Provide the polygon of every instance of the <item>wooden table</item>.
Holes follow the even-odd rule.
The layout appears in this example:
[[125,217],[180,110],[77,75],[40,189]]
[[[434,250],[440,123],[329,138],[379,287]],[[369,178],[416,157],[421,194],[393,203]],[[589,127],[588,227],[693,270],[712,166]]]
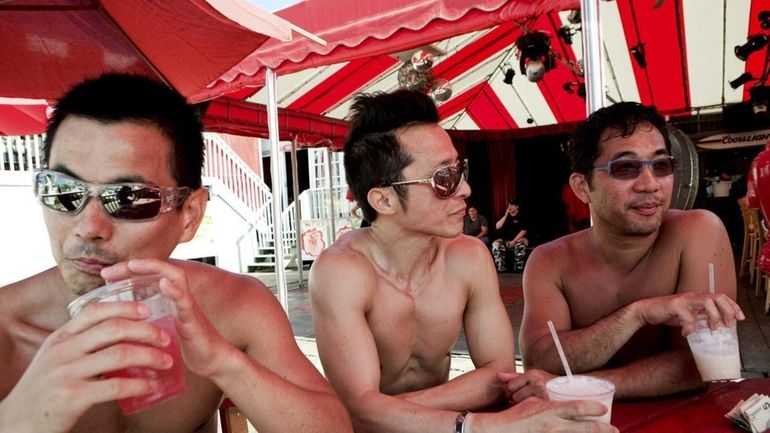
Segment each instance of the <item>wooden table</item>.
[[696,393],[680,395],[674,397],[614,402],[612,412],[612,424],[622,432],[649,433],[686,432],[709,433],[738,432],[745,431],[723,416],[742,399],[745,400],[755,393],[770,394],[770,379],[748,379],[737,382],[712,382],[705,393]]

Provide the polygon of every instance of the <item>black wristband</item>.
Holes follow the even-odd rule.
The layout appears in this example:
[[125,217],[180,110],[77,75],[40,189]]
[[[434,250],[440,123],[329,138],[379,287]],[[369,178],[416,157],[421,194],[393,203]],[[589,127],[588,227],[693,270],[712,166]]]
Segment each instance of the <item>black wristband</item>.
[[464,424],[468,416],[471,412],[467,410],[463,411],[463,412],[459,413],[457,417],[455,422],[454,433],[463,433],[464,428]]

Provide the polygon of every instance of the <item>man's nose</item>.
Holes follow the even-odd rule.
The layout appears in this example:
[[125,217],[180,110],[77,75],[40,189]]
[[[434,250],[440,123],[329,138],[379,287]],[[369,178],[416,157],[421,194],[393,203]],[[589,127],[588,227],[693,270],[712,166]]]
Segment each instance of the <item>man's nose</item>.
[[641,171],[639,177],[635,181],[634,186],[635,190],[646,191],[654,191],[660,188],[659,178],[653,174],[652,167],[648,164],[642,165]]
[[97,197],[90,197],[84,207],[75,217],[77,220],[75,227],[75,234],[80,238],[84,240],[106,240],[110,238],[112,234],[114,221],[109,217],[103,208]]

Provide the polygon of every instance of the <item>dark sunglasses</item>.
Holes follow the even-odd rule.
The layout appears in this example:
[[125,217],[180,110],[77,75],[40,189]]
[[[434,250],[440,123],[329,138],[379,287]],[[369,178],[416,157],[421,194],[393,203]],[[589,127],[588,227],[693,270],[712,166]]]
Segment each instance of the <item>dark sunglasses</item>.
[[420,184],[430,184],[436,196],[441,199],[447,199],[451,197],[456,193],[463,181],[467,181],[468,177],[468,160],[464,159],[465,160],[436,169],[430,178],[415,180],[394,182],[386,184],[382,187],[399,185]]
[[56,212],[67,214],[76,214],[82,210],[91,196],[97,197],[104,210],[112,219],[138,221],[155,219],[161,214],[177,208],[184,202],[190,191],[190,187],[159,187],[151,184],[131,183],[98,184],[86,182],[52,170],[39,170],[34,173],[34,193],[39,202],[44,206]]
[[595,170],[599,170],[607,172],[610,177],[621,180],[633,180],[640,176],[644,166],[649,166],[653,175],[657,177],[663,177],[671,175],[676,168],[677,164],[676,158],[672,156],[663,156],[649,160],[627,159],[620,159],[614,160],[605,165],[591,167]]

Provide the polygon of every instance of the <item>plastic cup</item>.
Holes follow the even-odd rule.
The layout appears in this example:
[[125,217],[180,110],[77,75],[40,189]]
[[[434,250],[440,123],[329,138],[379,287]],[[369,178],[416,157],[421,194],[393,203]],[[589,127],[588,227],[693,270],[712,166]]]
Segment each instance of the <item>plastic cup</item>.
[[686,337],[701,377],[705,381],[736,379],[740,378],[740,371],[741,367],[739,351],[739,345],[735,323],[728,327],[720,324],[714,331],[709,329],[707,317],[699,316],[694,331]]
[[146,320],[164,330],[171,338],[170,344],[159,349],[167,353],[173,357],[173,366],[166,370],[156,370],[144,367],[134,367],[118,370],[105,374],[104,377],[141,378],[155,379],[158,383],[156,391],[150,394],[118,400],[118,404],[124,414],[128,415],[147,409],[170,399],[186,390],[185,375],[185,368],[182,360],[173,316],[174,308],[172,301],[162,295],[159,289],[160,276],[156,275],[135,277],[106,285],[96,289],[78,298],[69,304],[67,308],[72,318],[76,315],[86,306],[94,302],[127,301],[133,301],[141,303],[149,307],[153,313]]
[[571,377],[565,376],[557,377],[550,380],[546,383],[546,389],[550,400],[555,401],[562,401],[585,400],[597,401],[607,407],[607,411],[604,415],[596,417],[582,417],[582,419],[591,420],[595,420],[609,424],[611,419],[612,403],[616,386],[610,381],[595,377],[583,375],[572,375]]

